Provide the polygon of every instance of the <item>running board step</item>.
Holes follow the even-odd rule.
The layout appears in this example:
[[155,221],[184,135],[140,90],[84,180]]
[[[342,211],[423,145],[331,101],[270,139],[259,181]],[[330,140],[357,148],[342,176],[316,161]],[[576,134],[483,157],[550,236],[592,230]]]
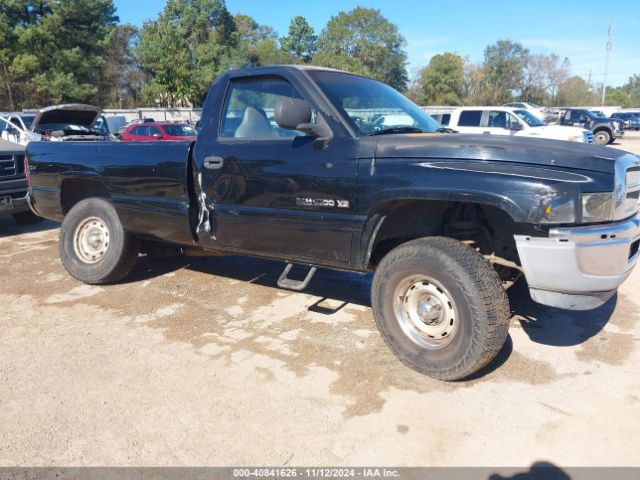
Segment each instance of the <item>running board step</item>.
[[317,267],[310,267],[310,268],[304,280],[294,280],[287,277],[294,265],[294,264],[288,262],[284,269],[277,282],[277,284],[280,288],[292,290],[297,291],[301,291],[306,288],[317,271]]

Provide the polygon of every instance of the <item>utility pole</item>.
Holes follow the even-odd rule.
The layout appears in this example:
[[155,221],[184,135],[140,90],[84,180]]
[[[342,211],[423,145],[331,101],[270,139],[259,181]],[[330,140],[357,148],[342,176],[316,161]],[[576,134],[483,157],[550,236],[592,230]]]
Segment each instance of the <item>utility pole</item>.
[[612,47],[612,19],[609,24],[608,33],[608,40],[606,46],[606,54],[604,74],[604,80],[603,84],[602,95],[601,106],[604,106],[606,97],[606,93],[608,72],[610,56],[610,54]]

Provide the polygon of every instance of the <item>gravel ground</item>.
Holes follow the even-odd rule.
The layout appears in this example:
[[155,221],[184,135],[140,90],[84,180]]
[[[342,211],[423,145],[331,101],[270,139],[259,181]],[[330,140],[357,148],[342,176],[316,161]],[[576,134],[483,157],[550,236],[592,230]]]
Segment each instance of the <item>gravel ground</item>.
[[[0,217],[0,466],[185,465],[345,465],[528,466],[539,460],[563,466],[640,466],[640,378],[637,371],[640,364],[640,270],[636,270],[609,304],[590,312],[567,312],[535,305],[521,285],[509,292],[514,314],[509,339],[498,359],[472,381],[444,384],[422,376],[401,365],[384,346],[373,323],[368,296],[370,276],[321,271],[304,294],[279,290],[274,286],[282,265],[248,258],[179,259],[156,263],[143,256],[131,276],[117,286],[85,286],[66,275],[57,255],[57,226],[49,222],[26,228]],[[631,134],[613,146],[640,153],[640,134]]]

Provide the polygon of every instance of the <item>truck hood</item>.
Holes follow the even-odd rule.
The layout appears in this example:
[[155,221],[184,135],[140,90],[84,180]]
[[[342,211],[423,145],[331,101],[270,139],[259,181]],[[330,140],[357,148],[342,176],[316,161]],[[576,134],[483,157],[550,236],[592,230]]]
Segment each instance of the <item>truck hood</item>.
[[474,160],[492,162],[504,162],[558,167],[614,174],[615,159],[627,153],[616,149],[588,144],[555,140],[480,134],[395,134],[380,136],[376,148],[376,158],[409,158],[434,160],[443,159]]
[[54,124],[68,124],[82,126],[88,128],[92,125],[102,113],[101,108],[83,104],[64,104],[62,105],[56,105],[40,109],[37,113],[31,126],[31,130],[36,131],[41,125]]

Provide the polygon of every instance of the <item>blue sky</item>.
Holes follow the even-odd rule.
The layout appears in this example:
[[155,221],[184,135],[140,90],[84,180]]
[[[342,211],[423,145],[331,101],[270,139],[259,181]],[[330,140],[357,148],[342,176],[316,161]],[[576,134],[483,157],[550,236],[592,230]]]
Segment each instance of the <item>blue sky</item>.
[[[406,39],[410,76],[418,68],[426,64],[434,54],[449,51],[468,57],[475,63],[481,60],[485,46],[503,38],[520,41],[533,52],[548,53],[554,52],[571,60],[572,73],[587,78],[591,70],[593,82],[602,82],[604,68],[608,23],[613,20],[613,46],[610,63],[608,84],[615,86],[623,85],[633,73],[640,73],[640,0],[620,0],[613,2],[590,0],[539,0],[535,2],[486,0],[431,1],[427,0],[319,0],[227,0],[227,7],[233,14],[242,13],[252,16],[260,23],[270,25],[281,35],[285,35],[292,17],[302,14],[319,33],[330,17],[341,11],[347,11],[359,5],[380,9],[385,16],[397,25]],[[154,18],[166,2],[162,0],[115,0],[120,21],[141,26],[145,20]]]

